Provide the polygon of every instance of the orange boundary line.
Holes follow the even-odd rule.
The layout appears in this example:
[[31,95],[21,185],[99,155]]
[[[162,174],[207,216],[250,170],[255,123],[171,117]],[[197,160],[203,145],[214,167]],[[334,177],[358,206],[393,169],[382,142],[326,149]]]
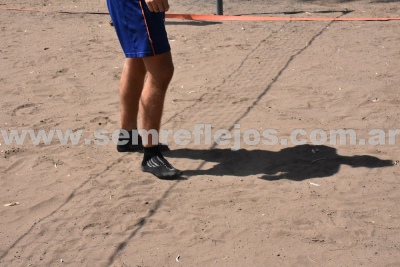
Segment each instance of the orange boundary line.
[[[395,21],[400,20],[400,17],[382,18],[333,18],[317,17],[312,18],[294,17],[277,17],[255,16],[239,16],[217,15],[211,15],[189,14],[166,14],[166,18],[171,19],[183,19],[187,20],[210,21]],[[0,8],[0,10],[17,11],[35,12],[44,13],[50,13],[73,14],[83,14],[104,15],[108,15],[108,12],[85,12],[63,11],[40,10],[17,8]]]
[[216,15],[208,15],[186,14],[166,14],[166,18],[180,19],[195,20],[201,20],[230,21],[381,21],[400,20],[400,18],[330,18],[320,17],[316,18],[290,17],[274,17],[252,16],[238,16]]

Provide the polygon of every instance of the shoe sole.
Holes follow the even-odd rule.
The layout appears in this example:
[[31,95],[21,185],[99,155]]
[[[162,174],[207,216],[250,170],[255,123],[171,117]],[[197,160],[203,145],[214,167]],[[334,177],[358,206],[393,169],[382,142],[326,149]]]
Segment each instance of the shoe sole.
[[178,178],[182,176],[184,172],[180,171],[178,173],[170,175],[164,176],[158,176],[149,170],[147,170],[142,167],[142,171],[146,173],[149,173],[162,180],[173,180]]

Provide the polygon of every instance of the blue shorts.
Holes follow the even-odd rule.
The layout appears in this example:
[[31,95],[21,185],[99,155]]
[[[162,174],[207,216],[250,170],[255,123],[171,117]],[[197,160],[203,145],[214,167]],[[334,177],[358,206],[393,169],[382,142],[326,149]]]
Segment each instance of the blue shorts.
[[108,9],[119,40],[126,57],[129,58],[138,58],[156,55],[171,51],[165,27],[165,13],[163,12],[156,13],[149,10],[145,0],[107,0]]

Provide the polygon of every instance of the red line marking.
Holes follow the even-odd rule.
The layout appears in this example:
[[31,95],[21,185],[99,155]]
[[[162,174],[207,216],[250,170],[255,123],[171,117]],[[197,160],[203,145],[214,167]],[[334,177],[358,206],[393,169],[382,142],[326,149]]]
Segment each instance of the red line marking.
[[[217,15],[186,14],[166,14],[166,18],[171,19],[183,19],[187,20],[210,21],[399,21],[400,17],[376,18],[347,18],[342,17],[338,18],[318,17],[309,18],[297,17],[277,17],[255,16],[239,16]],[[11,8],[0,8],[0,10],[33,12],[48,13],[75,14],[83,14],[104,15],[108,15],[108,12],[90,12],[68,11],[37,10],[33,9]]]
[[138,2],[139,2],[142,13],[146,28],[148,35],[148,39],[151,46],[152,47],[153,55],[156,55],[153,44],[151,38],[149,30],[146,19],[144,12],[143,6],[142,5],[141,0],[138,0]]

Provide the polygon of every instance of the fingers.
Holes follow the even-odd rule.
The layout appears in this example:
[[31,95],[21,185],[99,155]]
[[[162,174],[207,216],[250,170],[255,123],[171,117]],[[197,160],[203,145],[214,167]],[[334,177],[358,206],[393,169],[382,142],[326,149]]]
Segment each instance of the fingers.
[[153,6],[153,3],[149,1],[146,1],[148,7],[151,12],[155,12],[155,10]]
[[168,0],[146,0],[146,2],[150,11],[153,12],[167,12],[169,9],[169,5]]
[[162,12],[168,12],[170,8],[168,1],[169,0],[163,0],[164,11]]

